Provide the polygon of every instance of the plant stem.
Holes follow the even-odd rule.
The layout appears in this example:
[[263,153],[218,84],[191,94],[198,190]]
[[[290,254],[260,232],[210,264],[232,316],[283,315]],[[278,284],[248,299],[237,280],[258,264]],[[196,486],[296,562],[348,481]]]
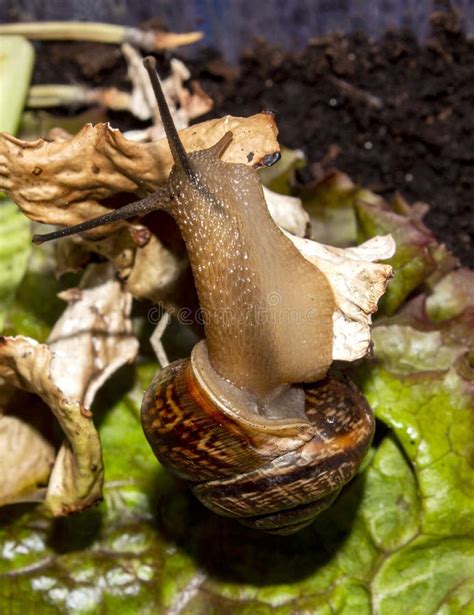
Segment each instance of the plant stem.
[[0,24],[0,35],[22,35],[29,39],[36,40],[57,40],[84,41],[117,44],[128,42],[148,51],[156,51],[191,44],[200,40],[203,36],[202,32],[177,33],[154,31],[145,31],[140,29],[111,24],[86,22],[64,21],[66,22],[32,22]]
[[130,94],[115,88],[103,88],[91,89],[81,86],[57,84],[41,84],[30,87],[26,106],[30,108],[47,108],[61,106],[67,107],[77,105],[87,105],[98,103],[116,111],[128,110],[130,103]]

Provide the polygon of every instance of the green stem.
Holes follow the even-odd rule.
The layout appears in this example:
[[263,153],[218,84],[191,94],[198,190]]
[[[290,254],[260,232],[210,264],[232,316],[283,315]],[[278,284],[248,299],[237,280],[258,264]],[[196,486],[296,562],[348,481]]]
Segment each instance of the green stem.
[[31,86],[28,95],[26,106],[30,108],[47,108],[61,106],[67,107],[77,105],[83,105],[100,104],[110,109],[117,111],[121,111],[128,110],[130,106],[130,94],[113,88],[105,88],[91,89],[81,86],[57,84],[43,84]]
[[128,42],[138,46],[148,51],[155,51],[191,44],[200,40],[203,36],[202,32],[175,33],[148,31],[112,24],[69,21],[71,22],[24,22],[0,24],[0,35],[21,35],[33,40],[57,40],[84,41],[114,44]]

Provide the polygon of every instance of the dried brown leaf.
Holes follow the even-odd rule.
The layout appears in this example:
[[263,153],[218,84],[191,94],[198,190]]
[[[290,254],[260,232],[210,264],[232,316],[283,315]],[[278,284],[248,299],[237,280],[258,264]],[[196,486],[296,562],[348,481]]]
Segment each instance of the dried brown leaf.
[[138,343],[131,331],[130,315],[132,304],[132,298],[130,294],[123,291],[120,284],[115,278],[114,268],[110,264],[90,265],[84,275],[79,288],[69,289],[60,295],[69,305],[50,333],[47,342],[54,353],[53,374],[56,383],[69,398],[83,403],[86,408],[90,407],[98,389],[117,369],[134,358],[138,350]]
[[[172,157],[166,140],[144,144],[129,141],[118,131],[105,124],[86,125],[75,137],[51,142],[40,140],[30,143],[0,133],[0,189],[8,193],[29,218],[46,223],[69,226],[102,214],[110,210],[102,201],[107,198],[107,205],[116,207],[123,203],[118,193],[132,193],[138,198],[154,190],[166,181],[172,165]],[[122,280],[128,278],[128,289],[137,298],[147,298],[158,302],[171,296],[185,267],[182,256],[155,234],[143,241],[142,226],[123,222],[89,232],[86,237],[101,239],[89,243],[90,250],[99,253],[114,263]],[[237,118],[229,116],[195,125],[180,132],[186,151],[195,151],[212,146],[230,129],[235,137],[222,158],[228,162],[261,165],[266,157],[279,151],[276,125],[271,115],[263,113],[247,118]],[[77,250],[70,252],[70,263],[62,262],[63,271],[77,265]]]
[[[86,416],[81,402],[69,400],[55,383],[51,367],[54,355],[50,348],[45,344],[40,344],[30,338],[22,337],[4,338],[0,351],[0,374],[7,385],[36,394],[46,403],[57,418],[68,440],[56,459],[45,499],[45,505],[55,516],[86,508],[94,503],[100,498],[103,474],[99,439],[90,416]],[[27,452],[34,458],[38,454],[36,450]],[[15,434],[10,432],[7,439],[11,441]]]
[[[91,265],[84,275],[80,288],[67,291],[63,297],[70,303],[52,331],[47,344],[40,344],[31,338],[19,337],[2,338],[0,349],[0,374],[4,387],[26,391],[40,397],[57,418],[66,438],[55,460],[45,497],[45,506],[55,515],[62,515],[86,508],[100,499],[103,479],[103,470],[99,438],[88,409],[97,390],[113,371],[136,356],[138,343],[131,332],[130,312],[131,308],[131,296],[123,291],[114,274],[112,264]],[[35,440],[35,449],[28,452],[31,457],[40,456],[39,443]],[[10,443],[17,425],[12,424],[6,438]]]
[[[172,166],[172,157],[166,140],[143,144],[127,140],[120,131],[105,124],[85,125],[80,132],[69,140],[60,142],[48,142],[42,139],[32,142],[26,142],[5,133],[0,133],[0,189],[7,193],[31,219],[46,223],[70,226],[104,213],[108,210],[99,202],[122,192],[131,193],[142,196],[154,190],[166,181]],[[254,165],[262,163],[264,157],[279,151],[276,126],[273,117],[268,114],[262,113],[246,118],[225,117],[201,123],[181,131],[180,135],[187,152],[204,149],[213,145],[229,130],[233,132],[234,138],[222,158],[227,161],[249,164],[247,157],[251,158]]]
[[[42,409],[40,400],[35,400],[27,394],[22,395],[14,394],[4,383],[0,385],[0,475],[2,479],[0,483],[0,506],[26,501],[39,501],[45,498],[45,488],[53,466],[56,453],[55,448],[47,431],[42,423],[40,413]],[[17,412],[15,406],[21,405],[25,402],[28,407],[26,412]]]
[[[161,81],[162,88],[175,124],[178,130],[188,127],[191,120],[209,111],[213,105],[212,101],[198,85],[194,83],[192,93],[184,86],[184,82],[190,79],[191,75],[184,63],[180,60],[173,58],[170,63],[171,69],[171,75]],[[143,64],[143,57],[130,43],[123,43],[121,48],[128,65],[128,76],[132,83],[132,91],[126,107],[137,117],[142,120],[148,120],[153,117],[155,126],[151,129],[144,130],[148,134],[153,134],[153,141],[164,137],[165,133],[157,106],[156,98],[149,77],[148,73]]]

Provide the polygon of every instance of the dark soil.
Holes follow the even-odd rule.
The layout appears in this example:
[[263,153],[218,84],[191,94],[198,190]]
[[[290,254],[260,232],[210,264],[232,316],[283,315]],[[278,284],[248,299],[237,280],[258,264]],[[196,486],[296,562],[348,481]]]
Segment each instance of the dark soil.
[[[454,14],[438,13],[433,15],[433,34],[422,46],[410,32],[392,32],[376,43],[360,33],[344,36],[334,35],[312,41],[303,52],[295,54],[268,47],[263,41],[243,54],[238,70],[230,69],[215,52],[204,50],[188,65],[205,90],[215,100],[215,107],[208,117],[230,114],[243,116],[267,109],[276,112],[282,145],[303,150],[311,163],[310,173],[317,178],[333,167],[348,173],[352,179],[388,197],[398,191],[411,201],[424,201],[432,205],[425,221],[466,265],[474,265],[473,237],[474,227],[474,43],[461,32],[457,18]],[[68,44],[42,44],[35,76],[35,82],[84,82],[127,87],[125,68],[117,48],[103,45]],[[125,129],[132,118],[115,117],[116,124]],[[166,71],[166,61],[161,59],[162,71]]]

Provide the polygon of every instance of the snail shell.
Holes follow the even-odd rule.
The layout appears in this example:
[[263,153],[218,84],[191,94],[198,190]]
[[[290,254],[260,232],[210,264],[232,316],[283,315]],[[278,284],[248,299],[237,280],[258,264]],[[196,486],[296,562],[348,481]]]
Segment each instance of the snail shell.
[[285,395],[305,395],[304,416],[284,417],[266,416],[251,395],[240,390],[218,376],[213,370],[208,359],[206,343],[202,341],[194,348],[190,359],[178,360],[157,373],[145,395],[142,406],[142,423],[147,438],[158,460],[177,476],[188,481],[194,494],[208,508],[221,515],[235,518],[245,525],[272,533],[290,534],[311,523],[316,516],[333,502],[343,485],[354,476],[372,440],[374,428],[373,415],[365,399],[350,382],[342,378],[328,377],[298,389],[291,389],[283,395],[283,413]]

